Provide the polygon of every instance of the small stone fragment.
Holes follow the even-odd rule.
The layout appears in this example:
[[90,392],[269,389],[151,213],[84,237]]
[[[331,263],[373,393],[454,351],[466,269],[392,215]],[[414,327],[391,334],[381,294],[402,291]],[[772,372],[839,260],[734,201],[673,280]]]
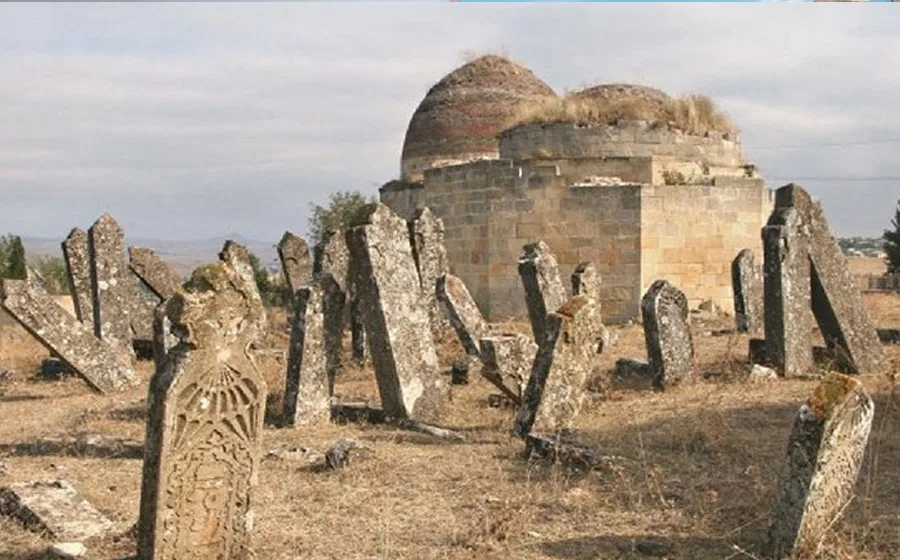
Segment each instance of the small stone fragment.
[[481,374],[499,389],[518,406],[521,402],[522,395],[528,382],[534,360],[538,350],[537,345],[526,335],[515,333],[507,333],[483,337],[480,342],[482,362]]
[[466,357],[458,357],[451,363],[451,384],[456,385],[464,385],[468,384],[469,364],[469,359]]
[[342,439],[331,446],[325,454],[326,467],[331,470],[336,470],[341,469],[349,465],[350,457],[350,451],[359,447],[356,441],[346,439]]
[[46,534],[54,539],[64,541],[81,541],[97,536],[107,535],[115,530],[115,525],[79,494],[69,482],[62,480],[55,481],[14,484],[0,489],[0,513],[17,518],[28,528]]
[[81,557],[87,550],[84,544],[79,542],[66,542],[52,545],[49,549],[49,553],[59,558],[70,559]]
[[655,378],[653,370],[647,362],[625,358],[621,358],[616,361],[612,377],[613,386],[619,388],[625,388],[635,390],[645,390],[653,387]]
[[770,368],[756,364],[752,364],[752,366],[748,376],[749,381],[754,383],[774,381],[778,379],[778,376],[776,371]]

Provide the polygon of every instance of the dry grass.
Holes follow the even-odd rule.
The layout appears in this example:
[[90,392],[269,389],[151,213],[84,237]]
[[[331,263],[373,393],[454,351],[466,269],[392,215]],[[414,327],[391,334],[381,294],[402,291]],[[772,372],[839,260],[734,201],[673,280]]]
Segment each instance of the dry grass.
[[[469,385],[454,387],[446,423],[468,433],[469,444],[442,444],[423,436],[367,424],[288,429],[266,427],[263,450],[305,447],[322,450],[339,438],[350,437],[372,449],[341,472],[319,473],[299,461],[269,458],[263,461],[257,500],[256,550],[259,558],[424,559],[516,558],[585,560],[614,558],[749,559],[759,557],[776,482],[796,407],[813,391],[814,381],[789,381],[755,385],[737,380],[746,362],[747,336],[705,336],[704,331],[729,326],[727,320],[695,329],[698,371],[708,379],[664,393],[613,390],[604,401],[597,400],[578,418],[578,438],[625,459],[614,468],[584,473],[524,461],[521,443],[507,436],[513,411],[487,406],[492,386],[474,374]],[[46,352],[17,327],[0,326],[0,368],[13,371],[0,388],[0,484],[56,477],[66,478],[125,531],[137,517],[141,461],[115,450],[80,453],[70,449],[33,445],[36,441],[86,434],[105,434],[140,446],[144,425],[145,390],[104,397],[93,394],[77,379],[43,383],[33,376]],[[900,421],[893,394],[900,349],[891,347],[889,370],[861,379],[876,400],[876,423],[856,498],[825,544],[822,559],[894,559],[900,543],[896,512],[900,506]],[[40,559],[49,542],[0,517],[0,560]],[[601,369],[609,369],[617,358],[644,356],[642,333],[638,325],[618,329],[620,344],[599,359]],[[377,395],[371,366],[345,369],[336,389],[340,395],[357,397]],[[87,542],[90,559],[122,559],[134,554],[134,539],[123,536]],[[283,358],[271,351],[259,359],[272,394],[270,414],[277,417],[283,381]],[[900,325],[898,296],[866,295],[866,300],[879,326]],[[273,313],[274,332],[269,341],[274,348],[286,348],[283,313]],[[444,371],[460,348],[450,339],[440,345]],[[505,330],[527,330],[527,325],[510,323]]]
[[703,95],[696,95],[660,100],[650,100],[640,97],[609,100],[601,100],[582,96],[574,93],[524,106],[509,122],[506,128],[527,124],[564,122],[588,125],[612,125],[621,120],[639,120],[670,125],[688,134],[702,136],[712,132],[736,134],[738,129],[728,116],[719,110],[711,99]]

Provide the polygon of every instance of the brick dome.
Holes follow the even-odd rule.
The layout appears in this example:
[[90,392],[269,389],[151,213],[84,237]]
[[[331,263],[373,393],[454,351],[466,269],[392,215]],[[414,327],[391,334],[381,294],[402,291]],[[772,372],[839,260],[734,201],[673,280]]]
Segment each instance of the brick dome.
[[427,168],[480,158],[498,158],[498,134],[512,117],[524,105],[556,97],[555,91],[526,68],[501,56],[485,55],[464,65],[447,75],[430,89],[414,113],[407,128],[401,159],[401,172],[404,180],[421,181],[423,172]]
[[613,83],[596,85],[570,94],[570,99],[586,99],[598,103],[613,104],[617,103],[638,102],[657,109],[661,111],[665,104],[672,99],[668,94],[658,89],[641,85],[621,83]]

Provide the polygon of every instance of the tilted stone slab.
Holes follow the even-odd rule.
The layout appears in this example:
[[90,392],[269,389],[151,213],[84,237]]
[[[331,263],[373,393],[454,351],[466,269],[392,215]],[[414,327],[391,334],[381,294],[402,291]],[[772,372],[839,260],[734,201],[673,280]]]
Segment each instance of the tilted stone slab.
[[267,316],[263,302],[257,286],[249,251],[243,246],[231,240],[227,240],[219,254],[220,261],[229,264],[235,271],[241,287],[241,291],[253,306],[253,311],[251,315],[256,333],[255,340],[261,340],[267,331]]
[[529,319],[531,324],[535,341],[540,347],[546,333],[546,325],[548,314],[562,306],[566,301],[566,291],[561,279],[557,262],[550,249],[543,241],[524,246],[518,264],[518,269],[525,293]]
[[874,403],[858,381],[848,376],[832,373],[822,381],[808,401],[799,409],[789,441],[786,460],[781,473],[769,530],[769,557],[780,558],[793,555],[808,557],[815,555],[825,535],[852,497],[871,429],[874,412]]
[[573,295],[585,295],[593,299],[598,307],[601,300],[600,295],[600,287],[602,282],[602,278],[592,263],[588,262],[583,262],[578,264],[571,276],[572,291]]
[[64,480],[15,484],[0,488],[0,513],[14,517],[30,529],[42,533],[58,541],[80,541],[95,537],[105,536],[117,530],[115,523],[106,517],[89,502],[68,482]]
[[314,251],[315,255],[313,271],[314,275],[327,272],[331,275],[345,293],[349,291],[348,283],[351,277],[350,272],[350,256],[345,237],[340,231],[329,231],[325,235],[321,245],[316,247]]
[[538,349],[537,345],[526,335],[515,333],[508,333],[482,337],[480,342],[482,366],[481,374],[498,388],[518,406],[521,402]]
[[694,354],[692,334],[690,329],[688,300],[682,291],[665,280],[656,280],[643,297],[641,303],[642,318],[649,365],[653,375],[655,388],[661,389],[690,380],[693,376],[693,364]]
[[79,321],[93,328],[93,299],[91,286],[90,256],[89,251],[88,236],[86,232],[78,228],[74,228],[61,245],[67,269],[67,277],[76,315]]
[[539,347],[514,425],[513,432],[520,437],[525,437],[534,431],[547,435],[554,435],[570,430],[583,405],[585,398],[585,383],[592,370],[595,353],[594,344],[597,334],[597,311],[593,300],[583,295],[574,297],[554,313],[548,316],[546,336]]
[[130,274],[125,261],[124,231],[111,215],[105,213],[93,224],[88,233],[91,261],[92,296],[95,334],[100,339],[120,346],[132,353],[132,322],[135,303],[132,299],[135,293],[128,284],[134,279]]
[[255,505],[254,490],[257,485],[267,388],[263,378],[250,357],[249,348],[257,335],[258,305],[246,288],[239,272],[226,262],[197,268],[183,291],[165,302],[171,330],[178,338],[151,380],[149,392],[138,535],[138,557],[142,559],[171,560],[190,558],[251,558],[251,545]]
[[420,281],[429,311],[433,337],[437,340],[442,339],[449,325],[441,301],[437,298],[436,288],[439,279],[449,272],[449,263],[444,242],[444,225],[442,220],[434,214],[429,208],[425,207],[416,210],[412,218],[408,223],[411,245]]
[[461,279],[451,274],[444,274],[438,280],[436,286],[436,294],[447,310],[450,322],[467,354],[477,357],[481,355],[480,340],[489,333],[489,327],[464,283]]
[[320,282],[314,282],[313,285],[300,288],[295,294],[295,298],[284,395],[283,414],[285,423],[289,425],[314,425],[328,423],[330,419],[331,401],[335,370],[329,368],[326,349],[325,308],[325,294]]
[[69,368],[79,373],[92,387],[101,392],[117,391],[136,385],[140,380],[130,365],[130,357],[118,346],[114,346],[97,339],[89,328],[74,318],[45,293],[30,288],[25,280],[2,280],[2,305],[21,325],[49,350],[59,356]]
[[748,333],[759,335],[763,333],[764,329],[763,283],[762,268],[757,264],[752,249],[742,249],[733,260],[731,266],[731,273],[735,318],[735,325],[737,332]]
[[293,294],[302,287],[310,284],[312,277],[313,265],[308,246],[306,240],[286,230],[276,248],[281,263],[284,276]]
[[[352,289],[352,276],[350,272],[350,258],[345,237],[340,231],[328,231],[321,244],[315,248],[313,274],[316,278],[327,274],[330,279],[331,287],[327,293],[325,308],[326,318],[326,332],[334,333],[325,339],[330,346],[338,345],[335,350],[329,351],[329,355],[337,358],[337,368],[342,367],[343,358],[342,341],[344,325],[348,323],[351,333],[351,345],[355,363],[361,363],[364,355],[364,335],[358,311],[358,303],[351,300],[354,293]],[[334,332],[340,327],[340,339]],[[339,313],[340,325],[336,324]]]
[[148,248],[128,247],[129,269],[161,300],[167,299],[176,293],[181,287],[182,279],[156,252]]
[[369,348],[378,383],[383,409],[390,416],[402,418],[409,417],[426,421],[439,419],[448,398],[449,385],[441,378],[431,332],[427,307],[422,295],[409,241],[406,221],[391,212],[386,205],[377,203],[365,206],[354,219],[354,227],[348,232],[348,245]]

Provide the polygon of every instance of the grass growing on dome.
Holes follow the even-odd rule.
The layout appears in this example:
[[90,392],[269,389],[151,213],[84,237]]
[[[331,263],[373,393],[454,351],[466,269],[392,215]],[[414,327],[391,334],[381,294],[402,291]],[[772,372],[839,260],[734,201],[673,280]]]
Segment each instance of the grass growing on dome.
[[525,124],[571,123],[593,125],[611,125],[621,120],[642,120],[654,123],[666,123],[689,134],[701,136],[711,132],[736,134],[738,129],[726,114],[719,110],[709,97],[702,95],[691,95],[666,99],[648,99],[640,97],[610,100],[601,100],[574,94],[548,99],[524,106],[510,120],[507,128]]

